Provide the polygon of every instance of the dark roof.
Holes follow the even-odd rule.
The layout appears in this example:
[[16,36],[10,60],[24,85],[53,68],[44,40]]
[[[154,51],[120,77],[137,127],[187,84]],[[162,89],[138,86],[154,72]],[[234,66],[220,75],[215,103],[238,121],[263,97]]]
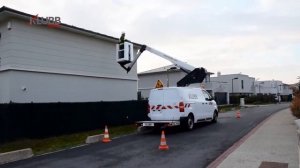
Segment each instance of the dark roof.
[[[96,32],[89,30],[85,29],[70,25],[64,23],[60,23],[60,26],[63,28],[67,28],[75,30],[83,33],[88,33],[93,35],[103,37],[101,38],[108,39],[114,41],[119,41],[119,39],[115,37],[110,36]],[[21,16],[30,18],[36,15],[33,15],[26,13],[4,6],[0,8],[0,14],[6,12],[13,13],[11,14],[21,15]],[[134,45],[141,46],[141,44],[135,43],[134,44]]]

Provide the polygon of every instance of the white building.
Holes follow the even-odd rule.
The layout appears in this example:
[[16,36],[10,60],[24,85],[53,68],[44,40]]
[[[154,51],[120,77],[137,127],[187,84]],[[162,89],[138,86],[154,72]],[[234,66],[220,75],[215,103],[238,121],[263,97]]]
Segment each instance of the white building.
[[155,88],[155,87],[157,80],[161,80],[165,86],[177,86],[177,82],[181,79],[186,75],[186,73],[182,71],[177,67],[173,66],[175,65],[170,65],[168,66],[162,67],[143,72],[139,73],[138,76],[139,81],[138,82],[138,89],[141,94],[141,95],[143,98],[147,98],[149,97],[149,93],[151,89]]
[[[238,95],[254,95],[254,83],[255,79],[247,75],[241,74],[232,74],[222,75],[219,71],[217,77],[211,77],[212,73],[208,73],[206,79],[201,83],[197,83],[189,85],[189,87],[201,87],[207,90],[216,100],[218,104],[229,104],[230,100],[229,99],[231,94]],[[178,81],[187,74],[183,72],[177,68],[172,65],[169,66],[167,66],[147,71],[138,74],[139,82],[138,84],[140,93],[143,98],[147,98],[149,95],[149,91],[155,87],[157,80],[161,80],[165,86],[176,86]]]
[[285,84],[281,81],[277,80],[267,80],[263,81],[255,81],[255,94],[270,94],[279,96],[279,99],[288,99],[287,96],[290,96],[291,98],[293,91],[292,93],[292,89],[290,89],[289,85]]
[[255,79],[256,78],[250,77],[247,75],[239,73],[240,74],[230,74],[222,75],[220,74],[222,73],[218,72],[216,77],[211,77],[211,82],[218,82],[227,83],[226,88],[227,91],[232,94],[237,95],[253,95],[254,93],[254,85]]
[[[139,73],[138,76],[139,80],[138,85],[139,91],[142,97],[144,98],[148,98],[150,90],[154,88],[157,81],[157,80],[161,80],[164,84],[166,86],[177,86],[177,82],[185,76],[187,75],[186,73],[182,71],[177,67],[176,68],[173,64],[168,66],[162,67],[143,72]],[[214,81],[210,81],[210,76],[214,73],[208,73],[206,78],[202,83],[198,83],[192,84],[188,87],[201,87],[206,89],[211,95],[215,97],[219,104],[224,104],[228,103],[229,96],[227,83],[223,82]]]
[[137,70],[136,65],[128,74],[119,65],[116,61],[116,44],[119,40],[113,37],[72,26],[65,24],[60,24],[58,28],[51,28],[41,25],[29,25],[30,19],[34,16],[5,7],[0,8],[0,94],[0,103],[16,102],[20,103],[31,102],[78,102],[101,101],[111,101],[132,100],[137,98]]

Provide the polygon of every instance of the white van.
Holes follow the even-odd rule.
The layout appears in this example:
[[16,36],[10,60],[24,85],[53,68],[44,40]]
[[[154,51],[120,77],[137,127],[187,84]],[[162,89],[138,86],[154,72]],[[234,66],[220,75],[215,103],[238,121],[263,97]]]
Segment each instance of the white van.
[[173,126],[180,125],[185,127],[190,130],[192,130],[194,126],[194,123],[206,121],[216,122],[218,115],[218,110],[216,102],[212,98],[209,93],[205,90],[200,88],[178,87],[169,87],[163,88],[152,89],[149,96],[148,115],[151,121],[143,121],[137,122],[142,126],[146,127],[163,126]]

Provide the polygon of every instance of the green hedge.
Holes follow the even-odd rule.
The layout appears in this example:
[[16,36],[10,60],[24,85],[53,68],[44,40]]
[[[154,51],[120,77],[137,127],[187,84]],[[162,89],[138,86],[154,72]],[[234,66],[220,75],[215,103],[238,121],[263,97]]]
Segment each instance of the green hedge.
[[291,104],[290,107],[291,110],[293,115],[298,118],[300,118],[300,91],[298,91],[293,95],[295,96],[294,99],[293,99]]

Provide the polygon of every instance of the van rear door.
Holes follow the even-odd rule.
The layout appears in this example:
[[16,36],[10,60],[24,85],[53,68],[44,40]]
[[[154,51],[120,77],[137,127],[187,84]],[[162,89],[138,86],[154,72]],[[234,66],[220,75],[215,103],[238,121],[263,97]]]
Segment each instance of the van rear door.
[[167,88],[169,89],[155,89],[151,91],[149,99],[150,110],[149,117],[153,120],[168,120],[166,121],[173,120],[179,120],[180,116],[179,108],[178,105],[180,101],[180,97],[177,89],[173,89]]

